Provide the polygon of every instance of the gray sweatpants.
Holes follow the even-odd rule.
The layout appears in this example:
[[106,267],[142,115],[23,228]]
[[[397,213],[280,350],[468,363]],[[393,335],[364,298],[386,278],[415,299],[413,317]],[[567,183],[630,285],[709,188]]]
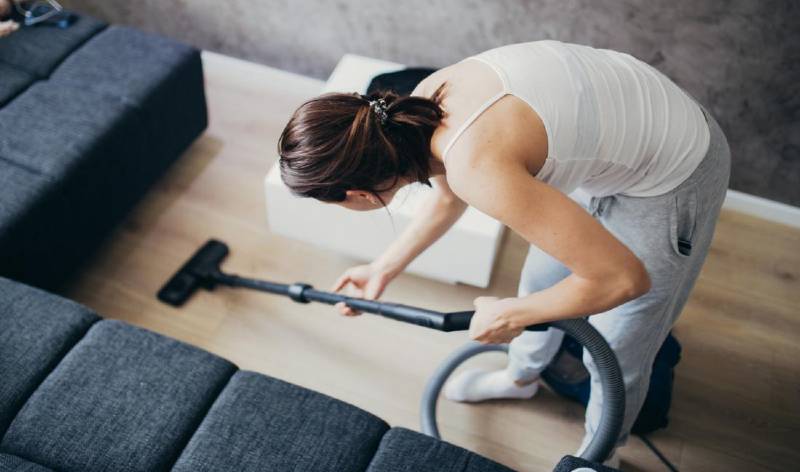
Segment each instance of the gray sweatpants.
[[[623,430],[618,445],[624,444],[646,396],[654,358],[685,304],[707,255],[729,180],[730,154],[726,138],[715,119],[704,109],[710,130],[710,144],[706,156],[690,177],[668,193],[652,197],[633,197],[621,195],[589,198],[578,193],[570,195],[641,259],[650,275],[652,287],[647,294],[603,313],[591,316],[587,319],[605,338],[618,357],[626,387],[626,406]],[[563,332],[552,328],[544,332],[525,332],[510,343],[508,372],[516,380],[534,380],[551,361],[562,342]],[[519,285],[519,297],[547,288],[569,275],[569,270],[555,259],[536,247],[531,246],[523,268]],[[587,445],[598,425],[603,402],[601,388],[592,359],[585,353],[583,360],[592,376],[590,397],[586,415],[584,440],[579,452]]]

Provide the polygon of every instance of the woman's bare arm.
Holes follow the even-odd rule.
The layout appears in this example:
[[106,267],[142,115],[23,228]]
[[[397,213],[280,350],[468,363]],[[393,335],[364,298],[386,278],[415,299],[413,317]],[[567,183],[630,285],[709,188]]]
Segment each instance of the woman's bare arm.
[[508,327],[516,330],[528,325],[595,314],[610,309],[647,292],[650,286],[649,277],[642,263],[632,252],[575,202],[557,190],[532,176],[525,166],[523,159],[501,154],[503,146],[499,145],[496,153],[483,152],[471,158],[450,159],[452,163],[448,171],[448,180],[454,192],[469,204],[501,221],[529,241],[564,264],[572,274],[550,288],[523,297],[500,300],[504,304],[501,315]]
[[374,264],[392,277],[400,272],[420,254],[437,240],[460,218],[467,206],[461,199],[454,194],[443,176],[431,177],[433,188],[423,203],[410,224],[373,264]]

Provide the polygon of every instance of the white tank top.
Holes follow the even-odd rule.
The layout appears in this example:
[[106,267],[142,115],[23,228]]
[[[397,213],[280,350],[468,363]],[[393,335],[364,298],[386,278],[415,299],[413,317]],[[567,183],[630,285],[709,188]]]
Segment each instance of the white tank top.
[[579,189],[593,196],[605,196],[619,193],[631,196],[651,196],[663,194],[676,187],[692,173],[707,152],[710,133],[703,111],[693,98],[653,67],[627,54],[609,50],[549,40],[508,44],[463,59],[482,61],[493,68],[502,81],[503,89],[472,114],[459,128],[443,151],[443,161],[456,140],[483,111],[505,95],[511,94],[525,101],[541,117],[548,139],[547,159],[536,177],[567,194]]

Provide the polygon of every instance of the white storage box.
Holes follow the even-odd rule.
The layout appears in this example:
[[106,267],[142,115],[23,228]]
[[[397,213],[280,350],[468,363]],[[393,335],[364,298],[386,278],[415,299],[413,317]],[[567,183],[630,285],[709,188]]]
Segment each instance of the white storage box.
[[[265,183],[268,222],[272,231],[278,234],[320,246],[355,258],[361,261],[370,261],[376,258],[409,223],[430,188],[415,183],[400,190],[389,206],[390,217],[385,210],[362,212],[351,211],[332,204],[321,203],[312,199],[294,197],[282,183],[277,162],[266,176]],[[460,282],[481,287],[488,286],[504,225],[471,207],[466,212],[444,236],[416,259],[406,270],[411,273],[451,283]],[[321,93],[333,91],[365,93],[372,78],[377,74],[403,69],[404,65],[348,54],[340,60]]]

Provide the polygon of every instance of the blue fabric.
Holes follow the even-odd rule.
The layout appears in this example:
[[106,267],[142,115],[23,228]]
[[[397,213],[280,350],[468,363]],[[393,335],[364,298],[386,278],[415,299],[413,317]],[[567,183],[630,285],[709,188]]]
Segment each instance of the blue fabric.
[[0,453],[0,472],[52,472],[52,469],[49,469],[42,466],[25,460],[16,456]]
[[236,374],[217,400],[175,466],[174,471],[208,471],[225,470],[248,471],[276,470],[356,472],[365,470],[388,426],[384,421],[358,408],[316,392],[252,372],[241,371]]
[[383,438],[376,454],[367,472],[414,472],[426,470],[434,470],[442,472],[511,472],[509,468],[462,448],[404,428],[392,428]]
[[16,455],[45,466],[64,471],[147,471],[162,470],[173,464],[213,402],[235,371],[232,364],[214,355],[160,335],[116,321],[105,320],[95,324],[86,335],[64,358],[27,401],[10,426],[0,445],[0,452]]
[[[54,177],[67,179],[89,161],[96,165],[118,165],[128,159],[139,160],[142,152],[148,149],[145,145],[146,134],[142,118],[136,114],[135,109],[115,97],[95,94],[91,87],[63,84],[56,81],[37,82],[37,83],[0,110],[0,155],[3,159]],[[133,147],[133,151],[127,151],[125,147]]]
[[24,403],[60,360],[99,318],[88,309],[76,303],[25,285],[0,277],[0,438]]
[[95,95],[116,97],[125,104],[135,107],[142,116],[155,152],[164,157],[166,165],[183,151],[207,124],[202,65],[199,51],[192,47],[169,39],[125,27],[111,26],[104,32],[94,37],[68,58],[53,74],[53,80],[70,87],[83,87],[89,83]]
[[26,72],[0,62],[0,108],[10,101],[31,84],[35,79],[33,76]]
[[48,177],[40,172],[0,158],[0,201],[0,267],[8,268],[13,266],[13,261],[18,255],[2,248],[11,247],[8,240],[24,222],[26,216],[34,212],[37,203],[49,198],[48,194],[54,186],[54,179]]
[[[680,360],[681,346],[677,339],[670,333],[665,340],[655,357],[645,400],[632,427],[632,432],[636,434],[645,434],[668,426],[668,415],[671,403],[674,375],[674,368]],[[549,367],[540,375],[554,391],[565,397],[587,406],[590,394],[590,383],[589,374],[582,362],[583,347],[572,338],[565,335],[559,351]]]
[[659,350],[654,361],[648,392],[641,410],[632,428],[633,432],[637,434],[645,434],[668,426],[668,415],[671,404],[674,379],[674,368],[680,360],[681,346],[677,339],[670,333]]
[[0,40],[0,62],[19,70],[27,72],[38,79],[46,79],[61,62],[66,57],[90,38],[105,28],[106,24],[89,16],[81,16],[75,23],[68,28],[63,29],[46,26],[38,26],[21,28],[13,34]]

